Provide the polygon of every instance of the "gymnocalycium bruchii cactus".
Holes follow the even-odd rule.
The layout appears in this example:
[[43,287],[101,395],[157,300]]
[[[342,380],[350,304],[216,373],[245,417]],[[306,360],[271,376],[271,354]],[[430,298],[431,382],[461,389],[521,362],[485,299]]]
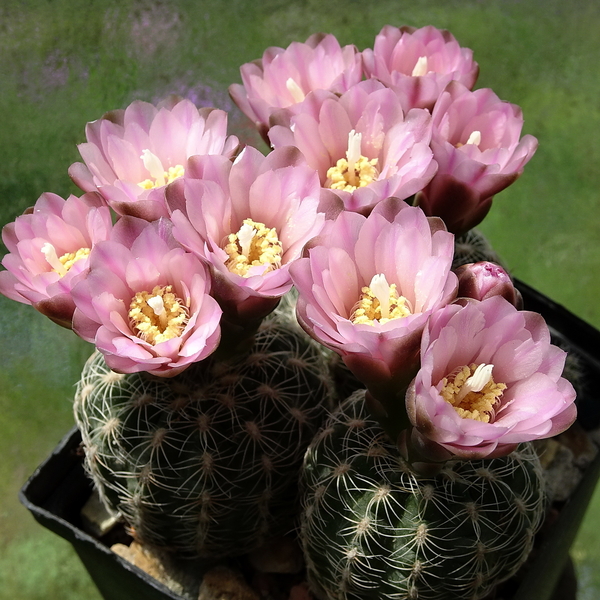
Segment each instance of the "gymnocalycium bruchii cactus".
[[159,378],[143,373],[122,375],[110,370],[99,352],[88,360],[77,388],[75,412],[86,450],[86,466],[107,503],[122,513],[135,539],[187,557],[218,557],[242,554],[259,546],[271,535],[288,532],[293,526],[296,503],[298,474],[305,448],[322,422],[331,389],[321,348],[287,320],[270,318],[263,323],[249,351],[228,361],[208,358],[173,378]]
[[522,445],[519,450],[500,458],[469,461],[461,460],[447,461],[437,476],[418,476],[401,456],[378,423],[369,416],[364,406],[364,392],[359,391],[346,400],[330,418],[307,451],[303,473],[306,491],[301,533],[311,587],[318,597],[330,600],[377,600],[384,598],[399,600],[475,600],[483,597],[499,583],[513,575],[526,559],[531,549],[534,536],[545,514],[544,486],[539,461],[530,444]]

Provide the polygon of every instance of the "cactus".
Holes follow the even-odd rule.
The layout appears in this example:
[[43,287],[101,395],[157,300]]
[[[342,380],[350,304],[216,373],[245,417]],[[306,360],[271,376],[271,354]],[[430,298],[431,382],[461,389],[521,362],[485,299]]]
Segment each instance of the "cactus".
[[83,437],[86,454],[86,466],[105,500],[123,515],[135,540],[188,557],[219,557],[243,554],[258,546],[271,535],[290,531],[294,513],[298,474],[305,449],[323,421],[331,387],[321,349],[278,312],[278,319],[270,318],[261,327],[249,352],[226,361],[210,357],[175,377],[166,380],[141,373],[122,375],[111,371],[97,352],[86,363],[76,392],[75,416]]
[[422,600],[476,600],[488,594],[495,585],[514,574],[531,550],[534,535],[543,520],[545,508],[541,467],[530,443],[504,458],[447,462],[437,476],[422,477],[415,474],[377,423],[366,414],[363,391],[353,394],[331,417],[307,451],[303,473],[307,490],[301,528],[301,537],[306,559],[310,586],[319,598],[333,600],[359,599]]

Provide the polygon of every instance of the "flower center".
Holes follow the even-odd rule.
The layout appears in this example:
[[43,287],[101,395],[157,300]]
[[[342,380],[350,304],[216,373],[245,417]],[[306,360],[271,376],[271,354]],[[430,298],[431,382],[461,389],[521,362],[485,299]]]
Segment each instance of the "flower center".
[[462,418],[468,418],[488,423],[494,418],[496,406],[507,386],[503,383],[496,383],[492,376],[493,364],[483,364],[478,365],[474,364],[461,366],[442,380],[440,393],[445,400],[450,403]]
[[172,292],[172,285],[163,286],[155,286],[151,292],[143,291],[136,293],[130,304],[129,316],[132,328],[141,339],[153,345],[180,336],[189,318],[187,305]]
[[346,159],[342,158],[337,161],[336,165],[328,169],[325,187],[352,192],[359,187],[363,187],[369,184],[375,180],[379,174],[376,167],[378,159],[376,158],[370,160],[361,154],[361,142],[362,134],[351,130],[348,137],[348,149],[346,153]]
[[399,295],[395,284],[388,284],[384,274],[377,274],[372,279],[368,287],[363,287],[361,291],[361,296],[350,318],[354,324],[364,324],[373,325],[377,323],[383,324],[391,320],[408,316],[412,314],[412,309],[408,300],[403,296]]
[[265,266],[263,274],[280,267],[283,250],[275,228],[267,228],[264,223],[256,222],[251,219],[245,219],[242,226],[236,234],[229,234],[224,250],[230,258],[225,263],[228,269],[233,273],[243,276],[248,276],[251,268],[257,266]]
[[466,145],[474,145],[478,146],[481,142],[481,132],[477,130],[474,130],[470,135],[466,143],[464,145],[460,142],[456,144],[456,148],[459,148]]
[[57,256],[56,250],[52,244],[47,242],[42,246],[41,250],[44,255],[46,260],[54,272],[58,273],[61,277],[66,275],[76,261],[86,258],[90,254],[91,248],[81,248],[73,253],[66,253],[60,257]]
[[140,157],[143,162],[145,167],[152,177],[137,184],[144,189],[151,189],[164,186],[170,183],[176,179],[184,175],[184,167],[179,164],[173,167],[169,167],[168,170],[165,170],[159,158],[149,150],[145,148]]

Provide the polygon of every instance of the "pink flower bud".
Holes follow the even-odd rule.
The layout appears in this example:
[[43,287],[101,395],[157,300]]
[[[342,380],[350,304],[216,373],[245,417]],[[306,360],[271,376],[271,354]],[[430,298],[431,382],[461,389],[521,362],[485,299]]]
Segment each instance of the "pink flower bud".
[[487,298],[498,295],[503,297],[518,309],[522,309],[523,301],[520,292],[515,288],[509,275],[502,267],[495,263],[485,261],[476,263],[465,264],[454,270],[459,282],[458,297],[470,298],[481,301]]

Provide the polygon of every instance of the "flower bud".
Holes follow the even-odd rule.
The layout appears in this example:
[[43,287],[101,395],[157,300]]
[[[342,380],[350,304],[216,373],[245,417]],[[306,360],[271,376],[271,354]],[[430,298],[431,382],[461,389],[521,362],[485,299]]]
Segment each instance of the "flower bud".
[[509,275],[502,267],[495,263],[486,261],[463,265],[455,270],[459,282],[458,297],[469,298],[481,301],[492,296],[502,296],[518,309],[522,309],[523,301],[520,292],[515,288]]

